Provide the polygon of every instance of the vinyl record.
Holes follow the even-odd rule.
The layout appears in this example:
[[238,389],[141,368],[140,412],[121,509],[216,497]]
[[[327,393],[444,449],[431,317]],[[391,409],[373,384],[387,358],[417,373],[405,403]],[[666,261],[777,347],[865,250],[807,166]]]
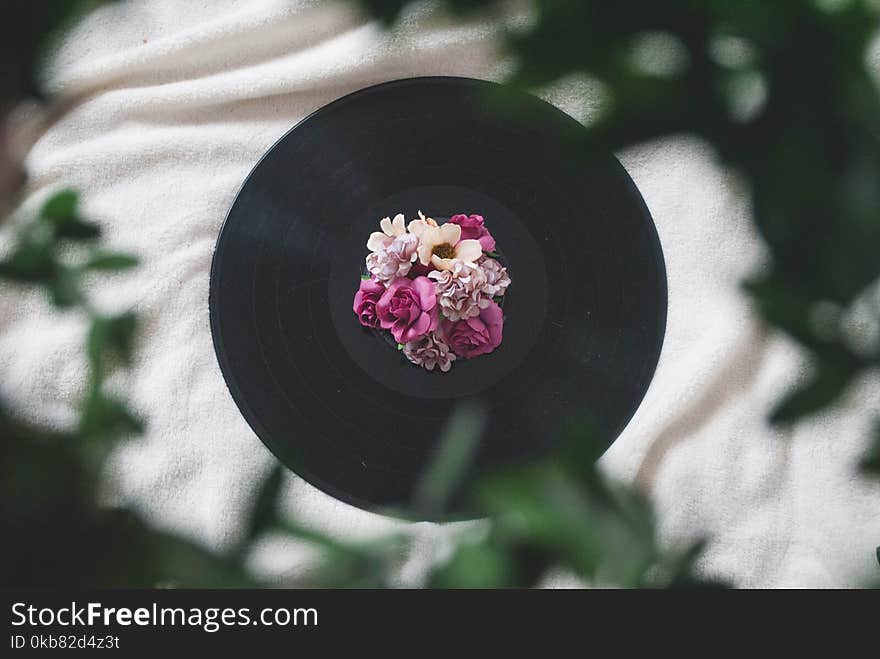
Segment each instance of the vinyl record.
[[[330,103],[299,123],[272,147],[248,176],[230,209],[217,242],[210,282],[211,329],[219,362],[233,398],[260,439],[289,468],[329,494],[363,508],[405,510],[456,404],[474,398],[490,412],[471,476],[508,461],[536,455],[548,449],[568,419],[587,417],[609,444],[618,436],[644,396],[659,358],[666,320],[666,279],[661,247],[650,215],[632,180],[612,155],[592,159],[588,166],[570,152],[584,128],[559,110],[527,94],[507,94],[501,103],[496,84],[468,79],[433,77],[400,80],[364,89]],[[448,373],[428,372],[407,362],[376,332],[360,326],[351,306],[364,266],[365,242],[380,218],[400,212],[413,219],[419,210],[438,219],[465,212],[483,215],[502,252],[513,283],[504,299],[504,340],[493,353],[457,362]]]

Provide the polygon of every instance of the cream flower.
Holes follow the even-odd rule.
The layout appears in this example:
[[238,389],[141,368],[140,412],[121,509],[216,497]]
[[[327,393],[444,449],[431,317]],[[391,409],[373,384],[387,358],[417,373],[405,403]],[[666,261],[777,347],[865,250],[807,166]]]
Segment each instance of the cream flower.
[[438,227],[437,222],[432,218],[426,217],[419,209],[418,214],[420,219],[411,221],[408,226],[409,232],[414,234],[419,238],[427,227]]
[[399,213],[394,217],[393,221],[387,217],[380,221],[381,232],[373,232],[370,237],[367,243],[367,248],[372,252],[377,252],[389,247],[396,237],[406,233],[405,218],[403,214]]
[[482,248],[478,240],[461,240],[461,228],[458,224],[448,223],[438,226],[433,219],[424,217],[420,212],[421,220],[413,220],[409,226],[409,231],[417,236],[420,242],[418,250],[419,259],[422,265],[431,265],[438,270],[448,270],[452,268],[455,260],[467,263],[473,263],[483,255]]

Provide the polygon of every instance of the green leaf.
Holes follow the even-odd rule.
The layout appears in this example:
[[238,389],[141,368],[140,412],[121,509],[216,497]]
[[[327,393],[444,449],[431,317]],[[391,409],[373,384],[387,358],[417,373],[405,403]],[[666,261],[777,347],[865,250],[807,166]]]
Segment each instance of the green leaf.
[[387,25],[393,24],[400,12],[411,0],[362,0],[363,5],[374,15]]
[[874,475],[880,476],[880,420],[875,425],[873,436],[873,442],[867,454],[861,463],[861,469],[864,471]]
[[97,317],[93,320],[87,341],[87,352],[93,369],[101,375],[113,364],[106,363],[114,358],[118,358],[126,365],[130,365],[132,359],[134,338],[137,327],[137,316],[132,312],[127,312],[117,316],[109,317]]
[[[386,25],[394,24],[400,13],[407,5],[411,4],[414,0],[361,0],[361,4],[372,14]],[[456,13],[464,14],[478,10],[493,4],[497,0],[447,0],[446,7]]]
[[147,588],[165,587],[220,588],[255,587],[260,585],[247,571],[239,558],[219,555],[182,537],[156,531],[144,524],[139,544],[148,561],[143,582],[134,581],[133,577],[137,574],[132,568],[128,556],[132,551],[131,547],[120,547],[116,555],[129,564],[117,583],[121,586],[130,587],[141,584]]
[[93,386],[84,403],[80,423],[80,431],[84,436],[103,440],[110,440],[117,439],[123,436],[142,433],[144,429],[143,422],[130,411],[124,402],[118,399],[104,394],[98,386]]
[[108,252],[96,252],[90,258],[84,266],[85,269],[99,271],[117,271],[129,269],[138,265],[138,258],[127,254]]
[[472,402],[459,403],[453,410],[435,453],[415,491],[414,500],[415,508],[427,517],[433,517],[441,513],[459,485],[470,464],[487,423],[487,412],[482,406]]
[[818,366],[815,373],[802,385],[789,392],[777,406],[771,414],[770,421],[775,424],[787,424],[824,408],[836,401],[848,386],[856,373],[846,368],[844,364],[836,363],[825,363]]
[[101,234],[98,226],[79,217],[78,212],[79,197],[76,191],[67,189],[55,194],[45,203],[40,212],[41,218],[49,223],[54,227],[55,235],[60,238],[79,241],[96,239]]
[[662,575],[663,581],[660,585],[666,588],[675,589],[731,589],[732,585],[718,578],[707,579],[701,576],[697,568],[697,562],[703,554],[708,543],[707,539],[701,538],[693,542],[677,555],[673,553],[667,557],[662,568]]
[[432,576],[429,586],[433,588],[477,588],[481,589],[509,587],[517,584],[513,583],[515,568],[511,557],[503,548],[487,543],[462,543],[448,563],[438,568]]
[[405,345],[401,343],[398,343],[397,346],[397,350],[401,351],[402,350],[404,349]]
[[54,278],[47,284],[51,300],[54,306],[61,308],[68,308],[78,303],[82,298],[78,280],[75,273],[66,268],[59,267]]
[[276,464],[263,481],[258,491],[253,509],[248,524],[246,542],[251,542],[266,531],[278,526],[278,513],[279,499],[283,483],[284,469],[280,464]]
[[101,233],[100,228],[95,224],[74,217],[70,217],[59,221],[56,225],[56,235],[60,238],[77,241],[87,241],[97,239]]
[[48,282],[56,276],[56,263],[51,244],[33,241],[21,242],[8,259],[0,263],[0,276],[17,281],[33,283]]
[[3,48],[3,74],[0,78],[0,104],[8,106],[26,96],[44,99],[44,92],[41,88],[41,71],[46,60],[67,28],[82,15],[109,0],[68,0],[53,2],[31,2],[27,0],[7,0],[3,3],[4,23],[0,27],[4,41]]
[[490,258],[497,259],[500,257],[500,253],[496,251],[492,250],[494,251],[490,251],[484,252],[486,256]]
[[40,211],[40,217],[56,222],[68,219],[76,214],[78,203],[78,193],[71,189],[66,189],[56,193],[47,200]]
[[399,567],[398,561],[407,542],[403,536],[396,534],[372,541],[357,543],[338,540],[312,528],[304,526],[294,520],[280,520],[275,530],[285,533],[314,546],[321,551],[318,563],[313,572],[305,577],[305,585],[321,587],[354,587],[367,588],[390,587],[394,575]]

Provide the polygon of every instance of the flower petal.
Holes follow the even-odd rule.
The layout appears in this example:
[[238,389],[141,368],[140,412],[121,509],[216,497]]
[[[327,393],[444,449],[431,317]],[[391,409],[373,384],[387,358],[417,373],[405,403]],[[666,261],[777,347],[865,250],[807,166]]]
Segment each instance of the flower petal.
[[394,218],[392,223],[392,231],[391,235],[398,236],[404,234],[406,230],[405,223],[405,218],[402,213],[398,213]]
[[417,277],[412,280],[413,285],[413,289],[418,297],[419,301],[419,305],[423,311],[430,311],[437,302],[437,294],[434,288],[434,282],[426,277]]
[[473,263],[482,256],[482,246],[478,240],[469,239],[461,241],[455,246],[455,255],[459,260],[471,263]]
[[390,329],[392,334],[398,343],[406,343],[405,335],[408,327],[408,323],[406,321],[398,320],[393,323]]
[[434,219],[430,217],[426,217],[420,209],[418,212],[418,214],[421,220],[422,220],[429,226],[438,227],[437,223]]
[[422,265],[428,266],[432,261],[432,245],[422,243],[419,246],[417,251],[419,259]]
[[497,303],[492,302],[488,307],[481,312],[480,316],[486,325],[490,326],[503,323],[503,313],[500,307]]
[[415,235],[420,238],[427,224],[422,220],[420,219],[411,221],[408,226],[409,232]]
[[456,259],[444,259],[432,254],[430,258],[430,264],[434,266],[438,270],[451,270],[456,262]]
[[383,233],[388,236],[392,236],[394,235],[391,221],[389,217],[384,217],[380,222],[380,227]]
[[425,242],[433,246],[442,243],[441,231],[439,227],[426,224],[425,229],[420,238],[420,242]]
[[413,287],[419,298],[420,306],[423,311],[430,311],[436,304],[436,297],[435,286],[432,280],[426,277],[422,276],[413,280]]
[[367,247],[370,251],[375,252],[385,248],[391,243],[392,239],[381,232],[373,232],[366,244]]
[[488,330],[484,322],[478,316],[469,318],[464,321],[472,330],[481,334],[485,333],[488,337]]
[[458,243],[461,237],[461,228],[458,224],[450,223],[448,222],[439,227],[439,238],[438,243],[448,243],[451,245]]
[[486,308],[481,311],[480,317],[484,322],[488,329],[490,340],[490,344],[494,346],[500,345],[503,334],[503,313],[500,306],[493,302]]
[[431,320],[430,316],[427,314],[421,314],[418,319],[407,327],[400,333],[400,337],[394,337],[401,343],[406,343],[414,340],[425,334],[430,330]]

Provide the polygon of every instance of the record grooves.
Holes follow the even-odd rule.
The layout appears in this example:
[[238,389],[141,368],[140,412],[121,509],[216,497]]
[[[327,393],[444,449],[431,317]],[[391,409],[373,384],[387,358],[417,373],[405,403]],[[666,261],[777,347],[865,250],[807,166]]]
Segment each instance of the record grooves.
[[[249,424],[272,452],[293,471],[335,497],[367,509],[405,509],[455,404],[474,398],[489,409],[489,424],[473,473],[547,450],[567,420],[586,414],[610,445],[627,423],[646,392],[659,357],[666,321],[666,279],[661,247],[650,215],[630,177],[611,154],[584,164],[571,158],[572,136],[583,130],[572,118],[527,94],[519,95],[501,112],[490,97],[495,85],[467,78],[404,79],[360,90],[317,110],[281,138],[255,166],[236,197],[220,232],[211,271],[210,310],[214,346],[230,391]],[[504,340],[493,353],[457,362],[449,373],[429,373],[391,355],[386,340],[359,325],[350,304],[363,268],[364,240],[383,217],[401,212],[411,219],[420,210],[436,217],[479,212],[493,230],[513,282],[504,302]]]

